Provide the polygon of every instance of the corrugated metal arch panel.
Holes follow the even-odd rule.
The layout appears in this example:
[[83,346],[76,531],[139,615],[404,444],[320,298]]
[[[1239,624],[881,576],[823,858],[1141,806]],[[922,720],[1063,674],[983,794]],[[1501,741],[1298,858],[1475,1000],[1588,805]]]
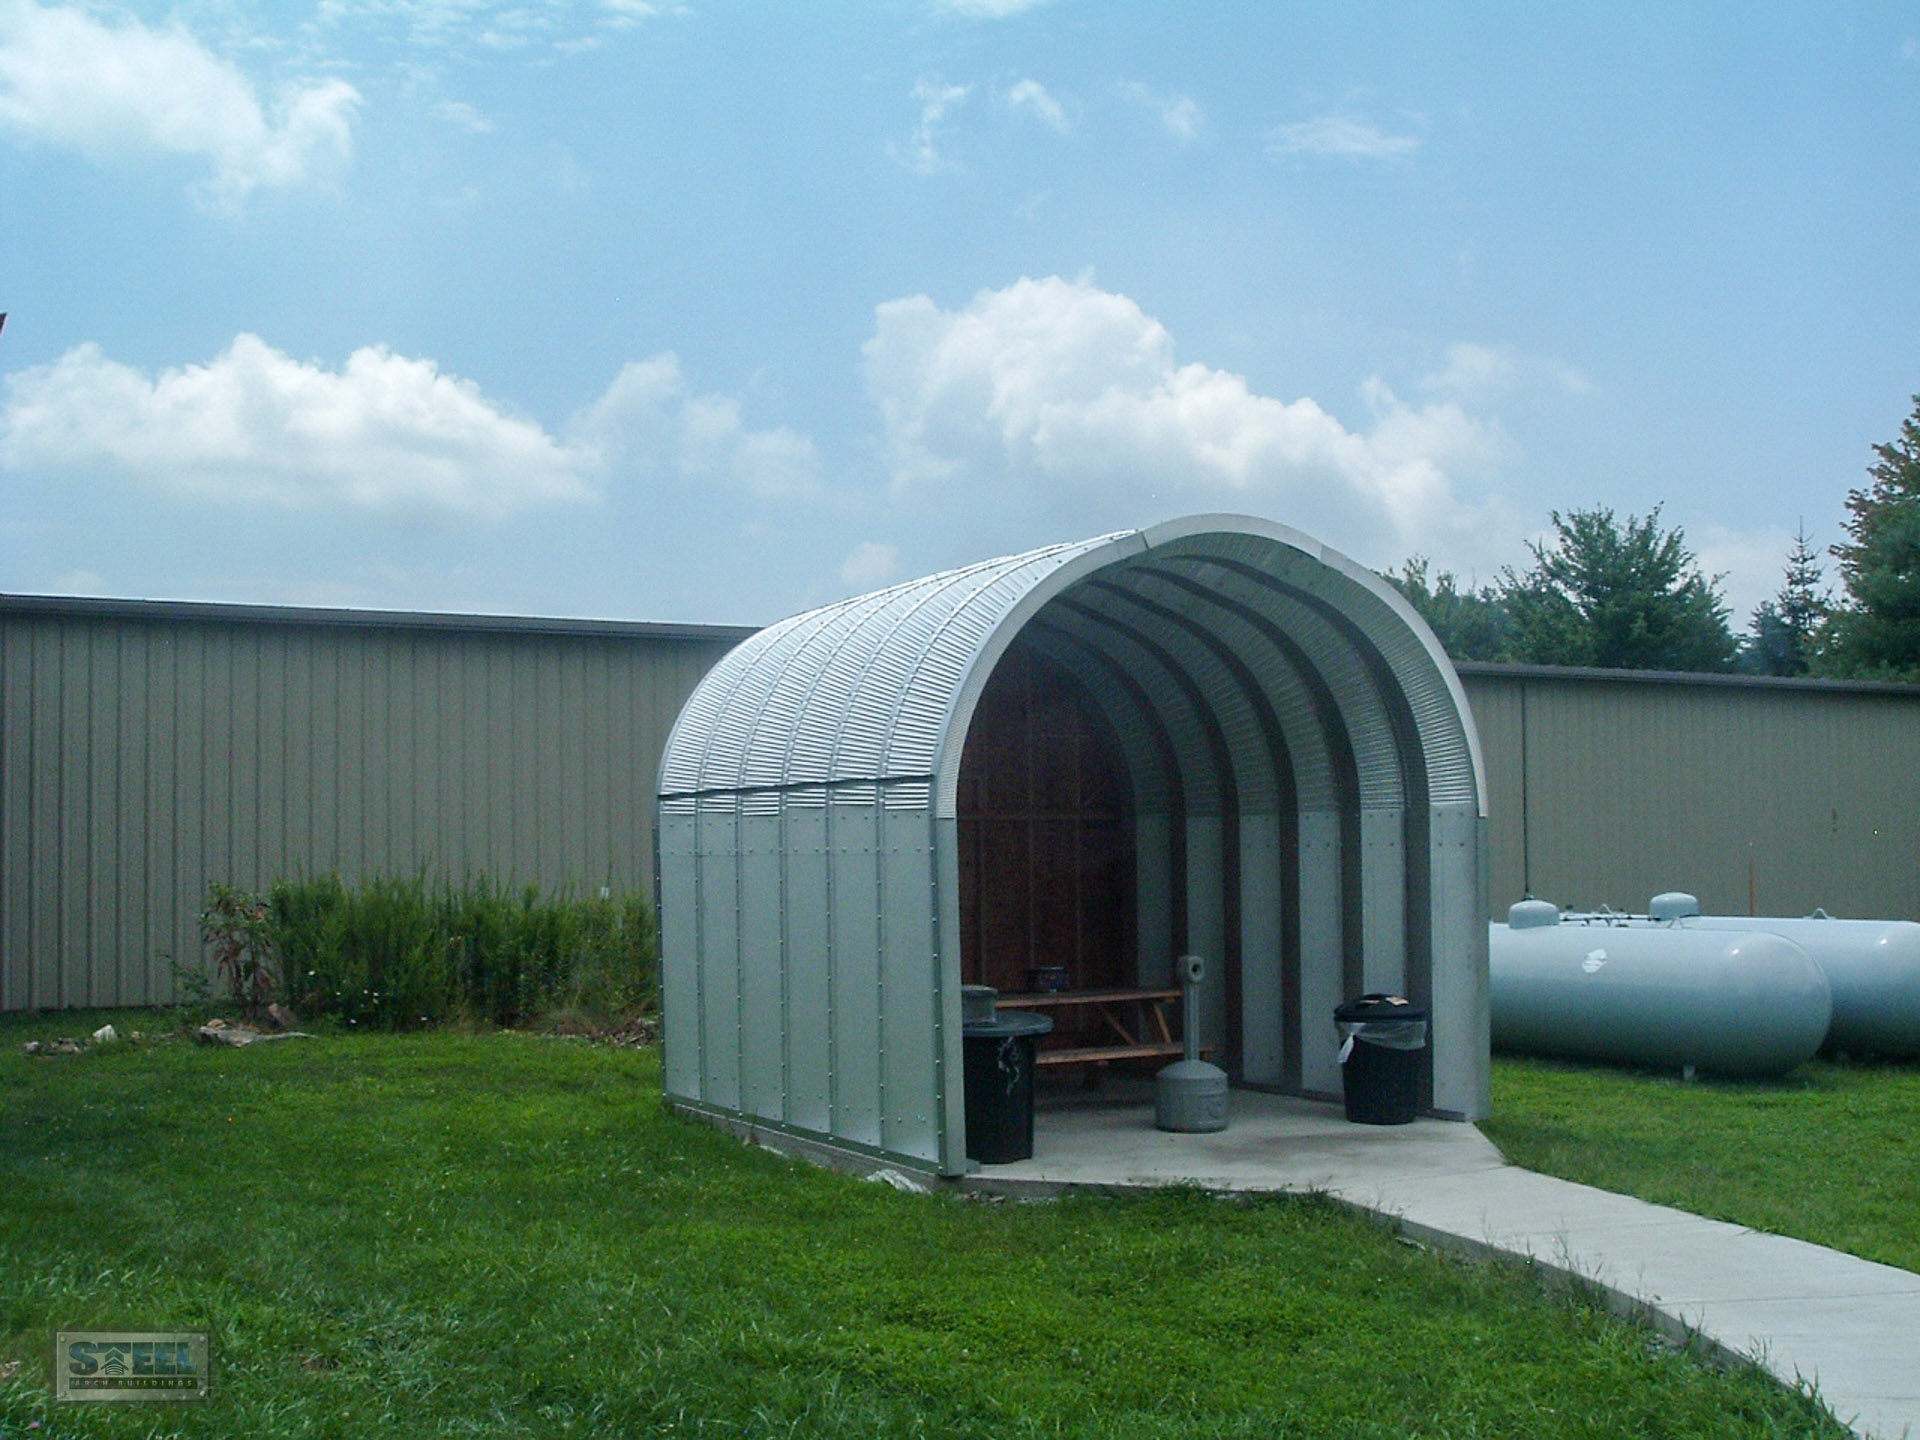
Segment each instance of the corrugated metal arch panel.
[[1127,583],[1136,567],[1124,564],[1081,582],[1063,597],[1121,625],[1136,628],[1171,656],[1211,704],[1233,771],[1240,809],[1270,814],[1279,808],[1283,786],[1284,744],[1264,695],[1246,667],[1231,663],[1210,644],[1204,621],[1196,621],[1194,597],[1181,591],[1169,597],[1174,603],[1140,593]]
[[1430,646],[1438,646],[1427,627],[1397,591],[1378,591],[1349,582],[1347,595],[1340,597],[1344,612],[1369,635],[1393,675],[1412,715],[1426,764],[1429,804],[1468,807],[1485,813],[1485,779],[1477,733],[1470,730],[1471,710],[1452,664],[1435,665]]
[[[1176,554],[1186,539],[1206,539],[1198,554],[1231,558],[1265,571],[1312,600],[1353,637],[1363,637],[1370,661],[1380,667],[1411,713],[1424,766],[1429,804],[1466,805],[1485,815],[1485,773],[1480,744],[1460,680],[1434,635],[1406,600],[1382,578],[1348,558],[1282,526],[1224,516],[1237,541],[1224,543],[1212,527],[1224,517],[1197,517],[1148,531],[1149,543]],[[1260,554],[1260,535],[1279,543]]]
[[[663,752],[658,790],[664,795],[687,795],[699,791],[716,753],[726,753],[722,738],[732,733],[738,745],[746,739],[734,716],[757,716],[764,707],[764,697],[784,671],[783,659],[790,649],[805,640],[804,616],[800,615],[763,630],[722,658],[695,688],[675,720]],[[752,656],[742,655],[751,646]]]
[[1159,728],[1170,741],[1188,814],[1219,814],[1227,803],[1223,788],[1232,781],[1214,762],[1215,743],[1209,733],[1206,705],[1196,703],[1196,686],[1180,665],[1168,663],[1171,657],[1157,652],[1151,640],[1094,609],[1083,606],[1070,594],[1057,597],[1040,612],[1045,619],[1077,642],[1105,656],[1130,675],[1153,710]]
[[1270,619],[1183,574],[1139,561],[1120,572],[1119,580],[1148,594],[1184,593],[1204,611],[1209,626],[1254,674],[1278,724],[1293,770],[1297,805],[1305,811],[1330,811],[1354,802],[1351,751],[1336,759],[1335,744],[1346,750],[1345,728],[1331,694],[1306,664],[1306,657]]
[[[1355,756],[1359,806],[1364,810],[1405,808],[1409,788],[1400,738],[1375,673],[1341,629],[1269,569],[1228,554],[1193,554],[1166,560],[1229,598],[1268,613],[1298,644],[1336,704]],[[1243,554],[1252,553],[1259,537],[1230,537],[1251,542]],[[1268,555],[1283,554],[1265,546]]]
[[[818,624],[799,628],[787,644],[768,653],[758,670],[772,672],[772,683],[746,737],[744,753],[737,758],[742,784],[785,785],[802,776],[823,778],[831,773],[832,757],[840,741],[840,725],[807,725],[803,718],[814,698],[819,674],[838,659],[845,663],[875,642],[872,620],[886,608],[885,594],[863,597],[819,618]],[[707,783],[716,783],[723,777],[716,773]]]
[[918,580],[795,617],[743,642],[714,668],[677,721],[662,760],[660,791],[666,797],[691,792],[882,779],[929,774],[947,734],[956,698],[978,668],[979,652],[1023,599],[1056,570],[1123,537],[1109,536],[1002,558]]
[[1169,742],[1139,688],[1113,658],[1087,646],[1082,640],[1049,625],[1044,612],[1022,632],[1026,643],[1063,666],[1083,685],[1112,725],[1128,768],[1136,813],[1167,813],[1179,805],[1181,792]]

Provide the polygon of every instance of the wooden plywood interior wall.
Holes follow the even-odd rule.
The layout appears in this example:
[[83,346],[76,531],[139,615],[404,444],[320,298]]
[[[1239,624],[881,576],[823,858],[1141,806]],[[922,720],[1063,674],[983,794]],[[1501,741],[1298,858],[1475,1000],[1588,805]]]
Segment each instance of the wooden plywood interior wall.
[[1129,783],[1124,760],[1108,726],[1082,688],[1062,667],[1016,642],[998,664],[976,709],[962,758],[958,815],[963,980],[1011,993],[1030,989],[1029,970],[1044,966],[1064,966],[1074,989],[1132,984],[1135,946],[1134,846]]

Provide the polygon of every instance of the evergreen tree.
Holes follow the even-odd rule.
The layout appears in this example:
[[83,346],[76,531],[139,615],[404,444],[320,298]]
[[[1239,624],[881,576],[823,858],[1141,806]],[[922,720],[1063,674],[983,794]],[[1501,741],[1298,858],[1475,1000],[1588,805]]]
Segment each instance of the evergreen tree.
[[1535,564],[1525,575],[1504,569],[1497,593],[1510,621],[1502,658],[1527,663],[1608,668],[1722,671],[1730,669],[1738,649],[1715,578],[1702,575],[1679,527],[1662,532],[1658,506],[1644,519],[1630,516],[1623,526],[1608,508],[1551,513],[1555,536],[1551,542],[1532,544]]
[[1847,594],[1846,602],[1833,613],[1821,667],[1826,673],[1888,679],[1920,680],[1920,395],[1914,396],[1914,412],[1907,417],[1896,440],[1874,447],[1878,462],[1869,467],[1870,487],[1849,492],[1846,503],[1850,518],[1843,524],[1850,541],[1832,547]]
[[1811,672],[1821,639],[1821,630],[1828,608],[1819,587],[1823,576],[1819,561],[1802,524],[1787,558],[1782,589],[1754,610],[1742,656],[1745,667],[1763,675],[1800,676]]
[[1427,556],[1416,555],[1405,561],[1400,571],[1386,570],[1382,575],[1401,592],[1428,624],[1451,659],[1488,661],[1500,658],[1508,622],[1505,611],[1490,587],[1462,589],[1456,575],[1446,570],[1430,576],[1430,563]]

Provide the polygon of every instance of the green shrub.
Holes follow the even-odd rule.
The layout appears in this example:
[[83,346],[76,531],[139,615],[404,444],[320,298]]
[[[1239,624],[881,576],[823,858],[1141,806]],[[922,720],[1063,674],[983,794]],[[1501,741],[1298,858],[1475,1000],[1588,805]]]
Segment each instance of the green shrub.
[[657,932],[651,908],[641,896],[578,898],[566,892],[543,893],[537,885],[515,890],[480,876],[458,885],[420,873],[407,878],[371,877],[349,887],[337,874],[279,881],[254,902],[264,906],[266,943],[277,963],[283,997],[305,1015],[334,1017],[350,1026],[389,1030],[409,1029],[463,1017],[511,1026],[548,1010],[567,1009],[618,1017],[656,1008],[658,996]]

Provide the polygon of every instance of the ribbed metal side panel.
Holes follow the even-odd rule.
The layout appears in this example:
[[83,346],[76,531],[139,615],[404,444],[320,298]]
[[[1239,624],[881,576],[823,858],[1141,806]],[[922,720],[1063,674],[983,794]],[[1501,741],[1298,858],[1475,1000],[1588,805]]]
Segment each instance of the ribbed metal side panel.
[[661,830],[665,960],[663,972],[668,1092],[773,1124],[848,1140],[939,1166],[946,1138],[945,988],[937,937],[934,851],[928,813],[889,810],[870,789],[865,805],[801,806],[767,815],[747,814],[733,796],[703,796],[694,817],[663,816]]
[[[1216,815],[1190,815],[1186,835],[1187,861],[1186,887],[1187,925],[1187,949],[1213,961],[1225,955],[1227,930],[1224,903],[1225,848],[1222,818]],[[1203,1044],[1237,1048],[1238,1038],[1225,1034],[1226,988],[1217,982],[1201,986],[1199,1033]]]
[[879,831],[883,846],[881,865],[881,917],[886,951],[890,958],[885,981],[882,1026],[885,1147],[891,1152],[935,1163],[940,1159],[941,1117],[939,1113],[942,1053],[945,1041],[941,1001],[942,971],[935,933],[934,859],[929,815],[882,812]]
[[685,815],[662,816],[660,827],[660,919],[662,1008],[669,1022],[663,1040],[664,1084],[667,1094],[690,1099],[704,1099],[702,1081],[701,974],[704,962],[699,924],[702,913],[699,889],[700,839],[692,809]]
[[827,810],[819,806],[792,806],[786,812],[786,885],[784,902],[787,1004],[787,1058],[789,1082],[785,1113],[792,1124],[818,1133],[831,1133],[835,1018],[832,1006],[834,959],[830,922],[831,866],[827,846]]
[[[700,1005],[697,1016],[700,1071],[698,1095],[709,1103],[732,1109],[741,1109],[743,958],[742,949],[739,817],[731,796],[703,802],[697,816],[695,871]],[[670,1015],[667,1023],[677,1026],[679,1022]]]
[[1404,815],[1399,811],[1377,810],[1364,812],[1361,818],[1362,985],[1367,993],[1407,994],[1410,982],[1407,966],[1407,865]]
[[787,1044],[792,1032],[788,1001],[789,973],[786,940],[786,858],[781,817],[774,814],[743,814],[740,821],[740,968],[741,980],[740,1045],[742,1050],[740,1107],[748,1113],[783,1121],[788,1118]]
[[858,1143],[878,1147],[884,1144],[882,1090],[885,1037],[882,1026],[888,965],[880,925],[880,859],[875,806],[834,805],[827,809],[829,860],[832,1039],[832,1134]]
[[1283,1009],[1282,898],[1279,881],[1282,864],[1280,820],[1273,814],[1243,816],[1240,828],[1241,945],[1241,1013],[1243,1017],[1242,1072],[1247,1081],[1278,1085],[1284,1078],[1285,1041]]
[[1433,852],[1433,984],[1430,1029],[1434,1109],[1466,1119],[1480,1119],[1490,1112],[1490,1014],[1488,968],[1488,929],[1484,919],[1480,855],[1484,854],[1486,822],[1471,805],[1456,804],[1434,810],[1431,825]]
[[1342,1089],[1333,1012],[1347,998],[1343,975],[1345,946],[1340,899],[1342,889],[1339,816],[1322,812],[1302,814],[1299,823],[1301,930],[1300,1013],[1295,1019],[1302,1062],[1302,1087],[1310,1093],[1338,1095]]
[[1165,810],[1135,816],[1136,872],[1136,909],[1138,934],[1137,979],[1141,985],[1158,986],[1174,983],[1173,966],[1176,958],[1173,922],[1174,912],[1173,819]]

